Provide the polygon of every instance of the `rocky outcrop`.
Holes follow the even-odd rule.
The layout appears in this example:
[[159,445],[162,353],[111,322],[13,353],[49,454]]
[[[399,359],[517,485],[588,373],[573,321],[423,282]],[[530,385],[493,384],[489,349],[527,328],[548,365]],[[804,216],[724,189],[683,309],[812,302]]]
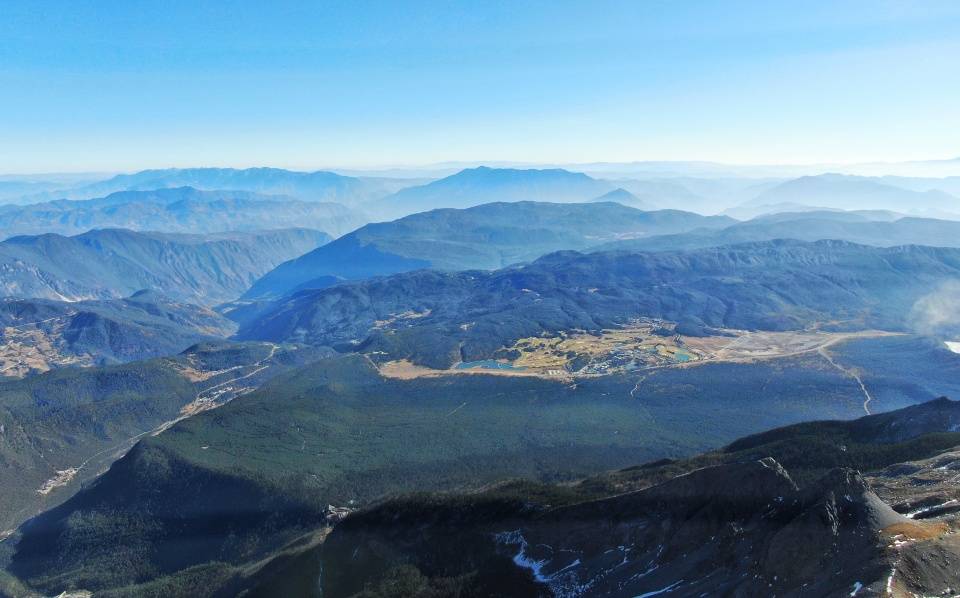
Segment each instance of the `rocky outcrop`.
[[[541,511],[527,509],[475,511],[473,515],[435,513],[430,520],[420,520],[416,530],[407,528],[402,516],[392,520],[390,536],[377,536],[376,525],[365,525],[363,513],[333,532],[327,551],[340,568],[323,595],[338,596],[338,580],[364,578],[365,555],[376,554],[381,571],[392,557],[412,561],[428,575],[454,576],[470,568],[457,569],[454,562],[487,563],[498,556],[527,574],[539,591],[558,596],[688,596],[711,595],[744,596],[848,596],[855,591],[864,595],[881,591],[896,560],[888,548],[886,530],[911,523],[880,500],[858,472],[848,469],[834,469],[816,483],[800,488],[778,462],[768,458],[704,468],[637,492]],[[417,536],[435,547],[459,539],[461,550],[445,562],[430,550],[417,548]],[[337,559],[335,553],[348,549],[360,559]],[[397,536],[405,536],[402,549],[397,545]]]
[[672,595],[788,595],[804,589],[811,595],[849,594],[856,583],[878,581],[888,569],[878,531],[904,519],[878,499],[858,472],[838,468],[810,488],[798,489],[786,471],[773,458],[764,460],[705,468],[643,491],[554,511],[500,539],[504,550],[515,551],[514,562],[527,566],[557,595],[642,595],[663,592]]

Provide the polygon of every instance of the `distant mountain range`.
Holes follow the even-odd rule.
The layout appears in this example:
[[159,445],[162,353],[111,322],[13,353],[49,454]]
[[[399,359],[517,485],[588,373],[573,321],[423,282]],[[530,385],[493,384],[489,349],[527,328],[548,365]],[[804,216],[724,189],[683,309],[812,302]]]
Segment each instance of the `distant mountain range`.
[[144,289],[159,291],[175,300],[210,306],[237,298],[258,278],[281,262],[302,254],[328,241],[330,237],[322,232],[303,229],[205,235],[191,235],[137,232],[120,229],[102,229],[70,237],[53,234],[14,237],[0,243],[0,297],[53,299],[67,301],[122,298]]
[[660,251],[690,249],[781,239],[795,239],[809,241],[832,239],[882,247],[901,245],[923,245],[943,247],[960,247],[960,221],[906,217],[888,212],[844,212],[811,210],[806,212],[780,213],[762,216],[721,229],[710,230],[702,229],[683,233],[616,241],[599,246],[596,250]]
[[621,187],[617,188],[589,201],[596,203],[609,202],[614,202],[626,206],[642,210],[651,210],[656,209],[654,204],[646,200],[641,199],[636,195]]
[[712,214],[728,208],[727,215],[746,220],[760,214],[794,209],[800,206],[851,210],[882,209],[929,217],[960,216],[960,199],[948,192],[960,190],[960,177],[946,178],[869,177],[835,174],[808,175],[797,178],[731,178],[727,175],[699,178],[688,176],[667,177],[650,173],[643,177],[632,178],[626,173],[610,172],[611,179],[601,179],[562,169],[518,169],[480,167],[466,169],[425,185],[408,187],[382,199],[367,204],[366,208],[375,220],[384,220],[411,213],[442,207],[464,208],[493,201],[515,201],[586,202],[622,188],[611,200],[644,209],[670,207]]
[[[726,203],[724,194],[718,193],[712,188],[706,195],[699,190],[694,189],[697,185],[697,181],[681,179],[615,179],[610,181],[636,197],[640,204],[628,204],[641,209],[657,209],[670,208],[712,214],[720,211],[721,205]],[[744,181],[742,186],[751,187],[752,181]]]
[[594,179],[584,174],[559,169],[543,170],[525,170],[480,167],[463,170],[445,178],[422,185],[406,188],[366,206],[367,211],[377,220],[386,220],[414,213],[440,208],[467,208],[486,203],[499,202],[535,201],[561,203],[589,201],[614,189],[615,185],[605,181]]
[[244,296],[247,300],[277,297],[297,289],[323,287],[343,279],[359,279],[430,267],[443,270],[496,269],[510,264],[535,259],[544,254],[562,249],[582,249],[615,239],[644,237],[656,234],[723,227],[735,221],[725,217],[705,217],[694,213],[671,210],[645,212],[610,202],[574,204],[516,202],[488,204],[466,209],[440,209],[408,216],[392,222],[367,225],[309,253],[281,265],[256,282]]
[[[885,175],[874,177],[874,180],[887,185],[920,192],[924,192],[932,190],[938,190],[949,194],[956,197],[960,197],[960,175],[935,178],[896,176]],[[960,167],[960,159],[955,163]]]
[[[619,326],[640,315],[677,322],[684,335],[702,335],[705,329],[722,327],[753,330],[789,330],[820,326],[838,329],[910,330],[917,326],[915,309],[927,295],[960,278],[960,250],[912,246],[883,249],[837,241],[771,241],[682,252],[636,253],[617,251],[583,254],[566,251],[548,255],[528,265],[489,272],[452,272],[420,271],[294,294],[275,303],[257,318],[243,324],[238,335],[243,339],[309,343],[374,353],[388,359],[406,359],[435,368],[447,368],[460,361],[486,360],[518,339],[571,330],[595,330]],[[940,333],[947,333],[948,324],[940,323]]]
[[834,172],[862,176],[876,176],[895,175],[901,177],[950,177],[960,175],[960,157],[936,160],[891,162],[784,164],[736,164],[706,161],[680,160],[649,160],[622,162],[543,163],[512,161],[484,161],[480,162],[452,161],[416,166],[350,171],[354,175],[372,176],[435,177],[446,176],[460,170],[484,165],[492,167],[522,169],[539,168],[543,169],[558,168],[585,173],[602,178],[666,178],[687,177],[707,179],[728,178],[762,179],[767,178],[794,178],[802,176],[813,176],[827,172]]
[[[497,201],[587,202],[621,187],[639,200],[633,207],[683,209],[711,215],[730,208],[729,214],[741,219],[799,206],[851,209],[890,209],[931,217],[957,213],[956,204],[942,195],[960,196],[960,161],[941,161],[928,173],[922,169],[891,170],[905,176],[863,176],[883,173],[882,169],[847,169],[822,166],[789,168],[737,167],[708,163],[674,163],[591,164],[546,168],[506,165],[467,167],[450,164],[426,170],[383,171],[384,176],[348,176],[327,171],[299,172],[273,168],[197,168],[150,170],[95,180],[94,175],[0,176],[0,199],[21,204],[65,199],[80,200],[102,197],[119,191],[146,191],[187,186],[206,191],[232,190],[293,197],[301,201],[337,202],[350,207],[362,207],[373,220],[382,221],[417,212],[446,207],[461,208]],[[906,202],[922,202],[915,207],[902,205]],[[822,174],[826,172],[846,172],[855,174]]]
[[108,179],[75,187],[62,188],[38,194],[21,197],[17,203],[31,203],[60,199],[87,199],[100,197],[120,191],[146,191],[166,188],[189,187],[204,190],[238,190],[277,195],[292,196],[304,201],[336,202],[348,205],[354,205],[380,197],[417,182],[403,179],[361,178],[345,176],[325,171],[301,172],[272,168],[252,168],[244,169],[222,168],[197,168],[175,169],[146,170],[131,174],[120,174]]
[[190,346],[205,340],[226,338],[235,330],[232,323],[211,310],[193,305],[174,302],[153,291],[142,291],[126,299],[71,302],[54,301],[41,299],[7,299],[0,302],[0,375],[15,376],[67,366],[85,366],[125,362],[179,353]]
[[83,186],[104,179],[105,175],[97,173],[76,173],[70,174],[54,173],[46,174],[22,175],[9,174],[0,175],[0,202],[17,201],[22,197],[37,196],[49,191],[67,188]]
[[180,187],[141,191],[120,191],[101,198],[85,200],[60,200],[21,206],[12,205],[0,206],[0,233],[7,236],[50,233],[72,235],[99,228],[124,228],[135,230],[188,233],[204,233],[292,228],[309,228],[322,231],[335,238],[364,224],[368,220],[358,212],[337,203],[300,201],[289,197],[266,195],[243,191],[202,191],[189,187]]
[[872,178],[835,174],[825,174],[817,176],[807,176],[787,181],[765,191],[735,210],[728,210],[728,214],[735,217],[749,217],[773,211],[783,211],[782,205],[788,210],[796,206],[806,206],[850,210],[890,210],[918,216],[938,217],[947,216],[960,217],[960,199],[941,190],[914,191],[889,185]]

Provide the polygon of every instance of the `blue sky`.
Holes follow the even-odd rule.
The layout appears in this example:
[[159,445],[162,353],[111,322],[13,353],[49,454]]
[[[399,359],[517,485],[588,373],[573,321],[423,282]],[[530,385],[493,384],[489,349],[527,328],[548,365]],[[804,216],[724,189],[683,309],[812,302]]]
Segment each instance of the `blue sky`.
[[459,160],[566,162],[693,159],[743,163],[845,162],[960,157],[960,2],[808,1],[434,2],[36,2],[0,0],[0,170],[7,172],[117,170],[190,165],[317,167],[361,167]]

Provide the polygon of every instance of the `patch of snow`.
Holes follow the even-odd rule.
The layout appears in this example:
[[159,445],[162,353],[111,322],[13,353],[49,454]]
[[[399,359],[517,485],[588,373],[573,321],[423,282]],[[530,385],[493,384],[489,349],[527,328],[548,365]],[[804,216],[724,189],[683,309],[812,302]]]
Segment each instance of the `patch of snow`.
[[635,598],[647,598],[665,593],[672,590],[678,586],[683,583],[683,579],[678,581],[659,590],[654,591],[645,593],[634,597]]
[[849,596],[853,597],[857,595],[859,591],[863,588],[863,584],[859,581],[858,581],[854,583],[853,588]]
[[951,499],[941,504],[925,507],[911,512],[906,514],[906,517],[913,519],[919,515],[947,506],[957,503],[959,501],[956,499]]
[[891,547],[898,550],[905,546],[912,544],[912,542],[907,540],[899,539],[895,539],[903,536],[896,536]]
[[659,568],[659,566],[653,563],[648,569],[640,573],[635,574],[629,579],[632,581],[643,577],[651,573]]
[[564,572],[576,567],[581,564],[580,558],[573,561],[573,562],[559,570],[551,577],[558,575]]
[[[546,584],[554,595],[560,598],[572,598],[581,596],[593,585],[594,581],[590,580],[584,583],[579,582],[575,569],[581,565],[581,560],[577,558],[569,564],[551,574],[543,574],[544,567],[550,563],[550,559],[537,560],[529,556],[527,552],[529,545],[519,529],[509,532],[503,532],[495,535],[495,539],[502,544],[519,546],[519,551],[511,558],[518,567],[529,569],[537,582]],[[574,552],[569,550],[561,550],[557,552]],[[546,545],[539,545],[548,548],[553,549]]]
[[519,567],[531,570],[536,581],[541,583],[545,583],[549,581],[549,577],[542,575],[542,570],[549,560],[536,560],[529,557],[526,553],[529,546],[526,540],[519,529],[509,532],[504,532],[496,535],[496,539],[503,544],[514,544],[519,546],[519,550],[512,558],[513,562]]

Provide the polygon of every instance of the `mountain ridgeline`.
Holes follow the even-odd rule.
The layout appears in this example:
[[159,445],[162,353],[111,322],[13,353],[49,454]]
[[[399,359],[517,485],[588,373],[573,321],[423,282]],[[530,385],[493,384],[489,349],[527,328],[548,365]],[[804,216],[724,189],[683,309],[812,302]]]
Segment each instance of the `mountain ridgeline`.
[[806,176],[789,180],[761,193],[755,198],[745,203],[744,207],[757,207],[793,204],[847,210],[879,209],[909,212],[913,215],[933,217],[946,214],[960,215],[960,198],[938,189],[919,191],[894,186],[881,179],[835,174],[824,174],[816,176]]
[[252,282],[279,263],[304,253],[328,241],[330,237],[323,232],[304,229],[194,235],[136,232],[122,229],[104,229],[69,237],[53,234],[14,237],[0,243],[0,296],[18,298],[42,298],[59,300],[108,299],[125,297],[144,289],[156,290],[175,300],[210,306],[237,298]]
[[127,362],[178,353],[201,341],[226,338],[235,330],[233,323],[210,309],[190,304],[174,302],[153,291],[141,291],[126,299],[68,302],[38,299],[0,299],[0,374],[22,376],[34,372],[67,366],[87,366]]
[[773,241],[684,252],[633,253],[629,252],[557,252],[527,265],[490,272],[454,272],[420,271],[297,293],[277,302],[260,317],[243,325],[238,334],[243,339],[304,342],[375,353],[387,359],[406,359],[444,369],[456,363],[489,358],[518,339],[571,330],[597,330],[616,327],[642,316],[678,322],[681,334],[699,336],[714,328],[758,330],[794,330],[807,328],[908,330],[926,315],[917,309],[926,296],[960,277],[960,249],[917,247],[876,248],[836,241]]
[[360,213],[338,203],[301,201],[288,196],[265,195],[244,191],[202,191],[187,186],[143,191],[119,191],[102,198],[74,201],[65,199],[22,206],[14,205],[0,206],[0,228],[7,236],[51,233],[73,235],[100,228],[123,228],[132,230],[183,233],[209,233],[296,228],[307,228],[321,231],[334,238],[348,232],[368,221]]
[[[249,391],[270,377],[323,356],[324,352],[305,348],[276,346],[259,343],[231,343],[212,341],[195,344],[178,355],[103,367],[65,368],[20,378],[0,378],[0,487],[4,488],[0,509],[0,531],[16,526],[29,517],[70,497],[84,482],[94,478],[144,436],[157,431],[190,414],[198,413]],[[157,339],[153,352],[176,340]],[[170,335],[169,326],[157,332]]]
[[444,270],[495,269],[519,262],[529,261],[551,252],[563,249],[583,249],[609,241],[700,229],[720,228],[735,222],[727,217],[705,217],[694,213],[672,210],[645,212],[611,202],[562,204],[554,203],[516,202],[487,204],[467,209],[440,209],[408,216],[391,222],[369,224],[305,255],[279,266],[254,283],[244,297],[248,299],[276,298],[299,289],[324,287],[340,279],[360,279],[425,268]]
[[654,204],[640,198],[635,194],[621,187],[619,187],[591,200],[593,202],[613,202],[638,209],[645,210],[651,210],[656,209]]
[[960,247],[960,221],[910,217],[903,217],[898,214],[880,211],[860,212],[814,211],[790,212],[761,216],[723,228],[698,230],[633,239],[618,240],[599,246],[596,250],[624,250],[647,251],[685,250],[779,239],[790,239],[813,241],[832,239],[883,247],[902,245],[924,245],[942,247]]
[[[919,589],[925,595],[947,595],[960,547],[950,536],[947,524],[919,521],[885,503],[861,472],[878,472],[889,465],[943,454],[960,441],[954,429],[960,419],[958,403],[944,399],[850,422],[822,421],[774,430],[692,459],[652,463],[605,475],[569,487],[515,483],[468,495],[419,495],[390,501],[350,518],[336,528],[321,549],[324,569],[322,596],[389,596],[392,588],[406,587],[421,595],[582,596],[814,595],[819,596],[906,595]],[[906,424],[911,433],[878,438],[872,430]],[[919,467],[899,465],[901,482]],[[956,454],[947,452],[938,462],[956,466]],[[623,479],[633,480],[629,492],[622,489]],[[908,548],[894,547],[896,537]]]
[[561,169],[524,169],[481,167],[465,169],[453,175],[422,185],[409,187],[371,203],[368,208],[369,212],[386,219],[439,208],[468,208],[493,201],[506,202],[530,201],[551,202],[586,202],[613,190],[617,187],[606,181],[595,179],[585,174]]
[[326,171],[302,172],[273,168],[252,168],[244,169],[222,168],[194,168],[174,169],[145,170],[131,174],[122,174],[100,181],[72,187],[66,187],[23,198],[19,203],[31,203],[61,199],[88,199],[100,197],[121,191],[149,191],[168,188],[189,187],[204,190],[235,190],[278,195],[292,196],[304,201],[334,202],[352,205],[384,196],[410,184],[409,181],[385,179],[350,177]]

